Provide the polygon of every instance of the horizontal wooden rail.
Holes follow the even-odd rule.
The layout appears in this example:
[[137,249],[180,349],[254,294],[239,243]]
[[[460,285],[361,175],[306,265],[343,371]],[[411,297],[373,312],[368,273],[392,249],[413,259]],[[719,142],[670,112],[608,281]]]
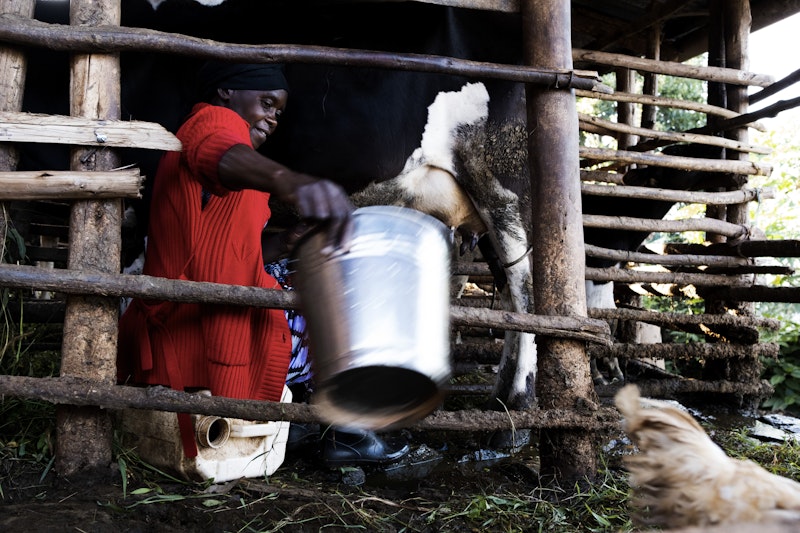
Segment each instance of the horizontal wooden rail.
[[573,49],[573,60],[634,69],[641,72],[645,72],[738,85],[766,87],[775,82],[774,77],[769,75],[753,73],[730,68],[689,65],[682,63],[644,58],[612,53],[581,49]]
[[669,243],[664,249],[669,253],[685,253],[696,254],[729,255],[741,257],[800,257],[800,240],[792,239],[776,240],[748,240],[737,243],[713,243],[708,245],[685,243]]
[[597,148],[581,146],[579,150],[580,157],[591,160],[606,162],[611,161],[629,164],[639,164],[658,167],[672,168],[682,170],[690,170],[748,175],[760,175],[767,176],[771,174],[773,168],[769,165],[746,161],[709,159],[658,154],[651,154],[631,151]]
[[751,265],[752,261],[745,258],[729,256],[694,255],[687,254],[675,255],[635,252],[611,249],[585,244],[585,251],[587,256],[612,260],[624,263],[630,262],[648,264],[676,266],[710,266],[727,268],[741,266]]
[[677,343],[633,344],[616,343],[609,347],[588,347],[587,352],[590,356],[601,357],[616,357],[622,359],[637,359],[646,358],[669,359],[701,359],[705,360],[718,359],[754,359],[760,357],[768,357],[772,358],[778,355],[780,346],[776,343],[736,344],[723,342],[715,343],[691,342],[693,343]]
[[752,276],[748,276],[749,279],[743,279],[743,276],[730,276],[709,274],[654,272],[616,268],[595,268],[587,267],[585,277],[589,280],[604,282],[639,283],[708,286],[735,287],[748,287],[754,284]]
[[409,71],[454,74],[478,77],[491,77],[564,89],[576,88],[590,91],[613,92],[611,88],[601,83],[596,72],[543,69],[514,65],[502,65],[437,56],[354,50],[327,47],[280,44],[251,45],[226,43],[178,34],[146,29],[111,26],[74,26],[46,23],[12,14],[1,14],[0,19],[0,41],[74,52],[117,53],[127,51],[136,51],[262,63],[306,63],[336,65],[351,67],[370,67]]
[[728,205],[775,198],[775,189],[771,187],[755,189],[748,188],[732,191],[716,192],[694,191],[620,185],[612,186],[582,183],[581,188],[582,193],[593,196],[604,196],[667,201],[672,202],[694,203],[710,205]]
[[[688,379],[677,377],[673,379],[640,380],[635,383],[644,397],[674,399],[682,394],[714,394],[734,396],[740,398],[749,396],[751,397],[766,398],[772,395],[775,390],[764,380],[752,382],[714,381]],[[596,385],[597,394],[602,397],[611,397],[623,386],[619,384],[606,385]]]
[[[694,285],[710,287],[716,286],[727,287],[749,287],[753,285],[752,277],[748,279],[742,279],[742,276],[732,276],[712,274],[654,272],[639,270],[633,270],[618,268],[598,268],[586,267],[585,272],[585,280],[603,282],[640,283],[673,284],[678,285]],[[452,273],[456,275],[477,276],[490,276],[490,271],[487,264],[478,262],[474,263],[458,262],[453,265]]]
[[160,124],[150,122],[91,119],[80,117],[13,112],[0,112],[0,141],[61,144],[107,147],[138,148],[171,151],[180,151],[182,147],[180,140]]
[[138,168],[125,170],[84,172],[72,171],[32,171],[0,172],[0,201],[18,200],[85,199],[140,198],[144,180]]
[[[701,113],[712,116],[719,116],[725,118],[734,118],[740,116],[741,114],[729,109],[702,102],[697,102],[644,94],[622,92],[616,91],[610,94],[576,89],[575,93],[577,97],[581,97],[597,99],[608,101],[635,103],[654,106],[682,109]],[[767,130],[765,125],[753,122],[748,126],[763,132]]]
[[757,153],[765,155],[771,153],[770,149],[766,147],[746,144],[733,139],[710,135],[703,135],[686,132],[664,131],[631,126],[584,114],[579,114],[579,125],[581,130],[595,134],[612,136],[616,138],[622,135],[634,135],[660,141],[659,145],[666,145],[672,143],[692,143],[725,148],[743,152]]
[[[149,299],[196,303],[227,304],[289,309],[300,308],[302,304],[297,292],[204,282],[177,280],[142,275],[108,274],[62,269],[50,269],[19,265],[0,265],[0,287],[32,289],[74,294],[116,297],[136,297]],[[483,309],[467,309],[452,307],[451,312],[451,322],[455,325],[478,325],[488,327],[503,327],[503,329],[576,339],[594,343],[607,344],[613,342],[607,322],[581,317],[565,317],[538,315]]]
[[632,320],[662,326],[682,325],[687,326],[697,326],[702,324],[710,326],[745,327],[757,327],[777,331],[780,327],[780,320],[758,317],[741,316],[728,314],[691,314],[664,312],[658,312],[646,310],[622,308],[609,309],[589,308],[588,315],[593,318],[608,320]]
[[662,232],[667,233],[697,231],[723,235],[733,240],[746,237],[751,230],[749,227],[710,218],[693,218],[677,220],[652,219],[627,217],[583,214],[583,227],[648,232]]
[[[0,375],[0,395],[43,400],[50,403],[80,406],[99,406],[106,409],[147,409],[174,412],[185,412],[258,421],[274,421],[313,422],[321,419],[315,405],[246,400],[187,393],[158,386],[144,388],[109,384],[74,378],[38,378]],[[558,427],[596,430],[617,428],[619,423],[619,414],[614,408],[604,408],[596,405],[580,410],[538,410],[494,412],[475,410],[453,411],[436,411],[411,427],[419,429],[478,431],[508,429]]]

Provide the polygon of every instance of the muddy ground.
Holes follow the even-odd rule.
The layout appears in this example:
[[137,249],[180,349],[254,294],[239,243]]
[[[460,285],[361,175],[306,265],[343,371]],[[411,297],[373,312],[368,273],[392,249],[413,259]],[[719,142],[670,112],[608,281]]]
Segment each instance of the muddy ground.
[[[343,531],[355,530],[370,531],[520,531],[524,513],[513,513],[514,502],[533,496],[538,485],[535,447],[529,446],[510,454],[482,448],[483,435],[450,432],[443,434],[405,432],[413,444],[410,460],[391,467],[367,469],[329,469],[322,465],[313,447],[288,454],[282,466],[268,479],[247,479],[207,486],[182,483],[131,467],[125,489],[118,465],[109,468],[109,474],[103,482],[63,479],[50,470],[42,479],[43,469],[31,463],[7,459],[2,462],[2,498],[0,502],[0,532],[134,532]],[[488,502],[508,507],[508,517],[491,513],[482,516]]]
[[[535,443],[511,452],[488,447],[488,433],[402,431],[412,444],[412,452],[404,462],[385,468],[328,468],[321,464],[315,446],[287,452],[285,461],[269,479],[245,479],[217,484],[185,483],[153,471],[127,456],[125,477],[117,463],[110,466],[102,481],[58,477],[45,459],[37,462],[18,459],[19,455],[0,451],[0,532],[142,533],[149,532],[314,532],[365,531],[374,532],[551,531],[562,533],[590,531],[613,532],[632,530],[627,508],[627,483],[620,459],[633,448],[621,432],[598,436],[599,478],[590,486],[577,487],[585,494],[575,498],[575,487],[561,491],[540,484]],[[742,431],[742,427],[762,441],[780,442],[800,433],[800,420],[790,417],[778,418],[712,414],[692,412],[707,425],[712,422],[718,430]],[[591,491],[602,491],[601,496],[587,496]]]

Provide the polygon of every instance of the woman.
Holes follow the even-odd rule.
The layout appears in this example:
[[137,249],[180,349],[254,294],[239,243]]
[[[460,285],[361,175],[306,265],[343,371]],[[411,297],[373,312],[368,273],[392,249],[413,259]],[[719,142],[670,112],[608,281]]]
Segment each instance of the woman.
[[[276,279],[265,271],[264,265],[284,254],[308,224],[325,224],[328,241],[323,253],[346,250],[352,228],[352,204],[343,189],[335,183],[294,171],[260,154],[257,150],[275,130],[288,98],[288,86],[280,66],[207,62],[199,72],[200,99],[176,134],[183,144],[183,151],[164,154],[154,180],[147,246],[143,274],[166,278],[272,288],[282,288]],[[280,401],[292,352],[292,337],[283,310],[226,305],[182,303],[134,299],[121,318],[118,355],[118,377],[121,382],[146,385],[165,385],[178,390],[210,389],[212,395],[246,399]],[[398,459],[409,451],[406,443],[389,444],[370,432],[339,432],[335,440],[331,431],[323,449],[323,457],[331,465],[384,462]],[[294,207],[301,218],[298,227],[284,233],[263,232],[270,215],[269,194]],[[184,451],[188,458],[198,454],[189,415],[178,414]]]
[[[270,214],[268,203],[271,194],[294,207],[304,220],[328,225],[328,251],[347,246],[353,207],[343,189],[332,182],[293,171],[256,151],[274,131],[288,98],[288,86],[279,66],[234,64],[208,62],[201,70],[199,78],[203,102],[196,104],[176,134],[183,144],[183,151],[164,154],[154,180],[144,274],[159,277],[280,289],[280,285],[262,268],[274,245],[263,231]],[[279,401],[284,385],[291,349],[291,340],[283,310],[237,306],[150,301],[135,299],[121,317],[118,357],[119,380],[126,383],[167,385],[178,390],[209,389],[214,396]],[[187,457],[197,452],[192,438],[183,438]],[[189,423],[188,416],[181,416],[183,429]]]

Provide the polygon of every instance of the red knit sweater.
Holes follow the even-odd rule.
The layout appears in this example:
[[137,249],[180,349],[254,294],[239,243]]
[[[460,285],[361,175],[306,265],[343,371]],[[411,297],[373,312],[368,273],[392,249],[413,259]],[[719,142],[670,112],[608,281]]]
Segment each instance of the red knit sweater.
[[[235,144],[251,144],[248,124],[231,109],[199,103],[176,134],[183,144],[183,151],[164,154],[155,178],[144,274],[168,278],[274,288],[281,288],[264,270],[261,249],[261,232],[269,217],[268,194],[252,190],[230,191],[219,183],[218,167],[221,157]],[[121,318],[118,357],[118,377],[122,383],[168,385],[175,389],[208,388],[213,395],[240,398],[279,401],[284,384],[291,350],[291,339],[283,310],[221,305],[134,300]],[[203,189],[213,194],[206,207],[200,206]]]

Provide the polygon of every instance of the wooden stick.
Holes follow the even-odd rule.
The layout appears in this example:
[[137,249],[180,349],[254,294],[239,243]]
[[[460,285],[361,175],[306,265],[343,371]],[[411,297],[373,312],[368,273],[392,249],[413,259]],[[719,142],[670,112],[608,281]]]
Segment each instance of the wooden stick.
[[774,83],[774,78],[768,75],[752,73],[731,68],[686,65],[682,63],[656,60],[618,54],[581,49],[573,49],[573,57],[574,61],[583,61],[618,67],[625,67],[647,72],[738,85],[745,85],[766,87]]
[[608,324],[603,322],[576,316],[558,316],[524,314],[480,308],[469,308],[461,306],[451,306],[450,314],[452,326],[463,326],[478,325],[506,330],[523,331],[554,337],[578,339],[605,344],[610,344],[610,330],[606,331]]
[[756,93],[752,94],[748,98],[748,103],[752,105],[768,97],[773,95],[790,86],[800,81],[800,69],[793,72],[782,79]]
[[[610,94],[579,90],[575,89],[575,96],[599,99],[609,101],[619,101],[639,103],[644,105],[648,105],[689,110],[698,112],[713,116],[720,116],[726,118],[733,118],[740,115],[736,112],[725,108],[705,103],[648,95],[630,93],[616,92]],[[748,124],[748,126],[763,132],[767,130],[766,126],[754,122]]]
[[[187,393],[159,386],[147,387],[135,387],[105,384],[93,381],[67,377],[55,378],[38,378],[0,375],[0,395],[43,400],[50,403],[80,406],[99,406],[105,409],[144,409],[174,412],[184,412],[257,421],[270,421],[315,422],[321,420],[315,405],[236,399]],[[464,431],[483,431],[500,429],[542,427],[559,427],[595,430],[619,426],[619,413],[614,409],[595,406],[579,411],[573,409],[512,411],[498,412],[474,410],[452,411],[436,411],[411,427],[418,429],[434,429]]]
[[579,150],[580,156],[587,159],[601,161],[616,161],[631,164],[638,164],[687,170],[695,170],[699,171],[768,176],[772,171],[772,166],[755,162],[726,160],[719,160],[677,156],[646,154],[637,152],[587,147],[582,146]]
[[583,219],[584,227],[588,227],[621,230],[669,233],[695,231],[716,233],[734,239],[742,238],[750,232],[747,227],[715,219],[704,218],[696,219],[668,220],[584,214]]
[[711,288],[703,291],[704,298],[712,298],[716,300],[722,300],[742,302],[765,302],[800,303],[800,287],[777,287],[758,285],[746,287],[728,287],[724,288],[718,287]]
[[580,177],[581,181],[594,181],[620,185],[624,185],[624,173],[612,172],[604,170],[586,170],[582,169],[580,172]]
[[138,169],[83,172],[75,171],[32,171],[0,172],[0,181],[3,185],[0,189],[0,201],[15,200],[80,199],[140,198],[144,180]]
[[780,320],[751,316],[724,314],[686,314],[670,312],[658,312],[646,310],[623,308],[610,309],[606,308],[588,308],[588,315],[594,319],[615,320],[633,320],[661,326],[682,325],[700,325],[736,327],[755,327],[764,328],[776,331],[780,329],[781,325]]
[[[737,397],[750,396],[762,398],[768,397],[774,392],[771,386],[765,381],[744,382],[734,381],[712,381],[694,380],[677,377],[673,379],[643,380],[635,382],[644,397],[673,399],[682,394],[695,394],[699,393],[732,395]],[[622,385],[615,384],[606,386],[597,386],[598,395],[604,397],[612,397]]]
[[741,287],[753,285],[752,280],[739,279],[742,276],[733,276],[706,274],[649,272],[645,271],[614,268],[598,268],[586,267],[585,276],[587,280],[606,282],[611,281],[625,283],[646,283],[683,285]]
[[[301,308],[302,304],[296,292],[263,288],[169,279],[141,275],[109,274],[62,269],[54,270],[22,265],[0,265],[0,286],[14,288],[32,288],[70,294],[129,297],[180,302],[245,305],[257,307],[292,309]],[[453,325],[477,325],[556,336],[606,344],[610,343],[610,331],[606,322],[580,317],[564,317],[526,314],[484,309],[467,309],[460,307],[452,307],[450,316]]]
[[740,243],[720,243],[707,245],[682,243],[669,243],[664,250],[670,253],[681,253],[727,255],[734,255],[742,257],[800,257],[800,240],[786,239],[788,240],[747,240]]
[[773,358],[779,354],[779,345],[775,343],[743,344],[721,343],[707,343],[696,342],[692,343],[632,344],[616,343],[608,347],[593,346],[586,349],[591,356],[600,357],[616,357],[622,359],[656,358],[661,359],[704,359],[737,359],[765,357]]
[[744,152],[763,154],[770,154],[771,150],[767,147],[745,144],[732,139],[707,135],[701,135],[684,132],[661,131],[630,126],[579,113],[579,123],[584,130],[603,135],[627,134],[665,141],[673,141],[677,143],[694,143],[722,147]]
[[79,117],[13,112],[0,112],[0,141],[80,145],[103,147],[121,147],[176,151],[181,151],[181,142],[160,124],[138,121],[104,120]]
[[202,58],[261,63],[287,62],[321,64],[354,67],[362,66],[397,70],[456,74],[478,77],[491,77],[541,85],[566,90],[572,88],[611,93],[613,89],[600,83],[596,72],[565,70],[541,69],[515,65],[502,65],[437,56],[353,50],[327,47],[279,44],[252,45],[228,43],[147,29],[110,26],[88,27],[50,24],[14,15],[0,15],[0,40],[15,43],[73,52],[113,52],[136,51],[169,54]]
[[642,253],[623,250],[617,250],[600,247],[585,243],[586,256],[609,259],[621,262],[629,262],[676,266],[692,265],[697,266],[731,267],[748,265],[752,262],[745,258],[726,256],[694,255],[670,255],[650,253]]
[[583,183],[580,188],[584,194],[595,196],[603,196],[658,200],[673,202],[695,203],[710,205],[721,205],[743,203],[752,201],[775,198],[775,189],[771,187],[760,189],[753,189],[747,188],[735,191],[715,192],[691,191],[631,186],[608,186]]

